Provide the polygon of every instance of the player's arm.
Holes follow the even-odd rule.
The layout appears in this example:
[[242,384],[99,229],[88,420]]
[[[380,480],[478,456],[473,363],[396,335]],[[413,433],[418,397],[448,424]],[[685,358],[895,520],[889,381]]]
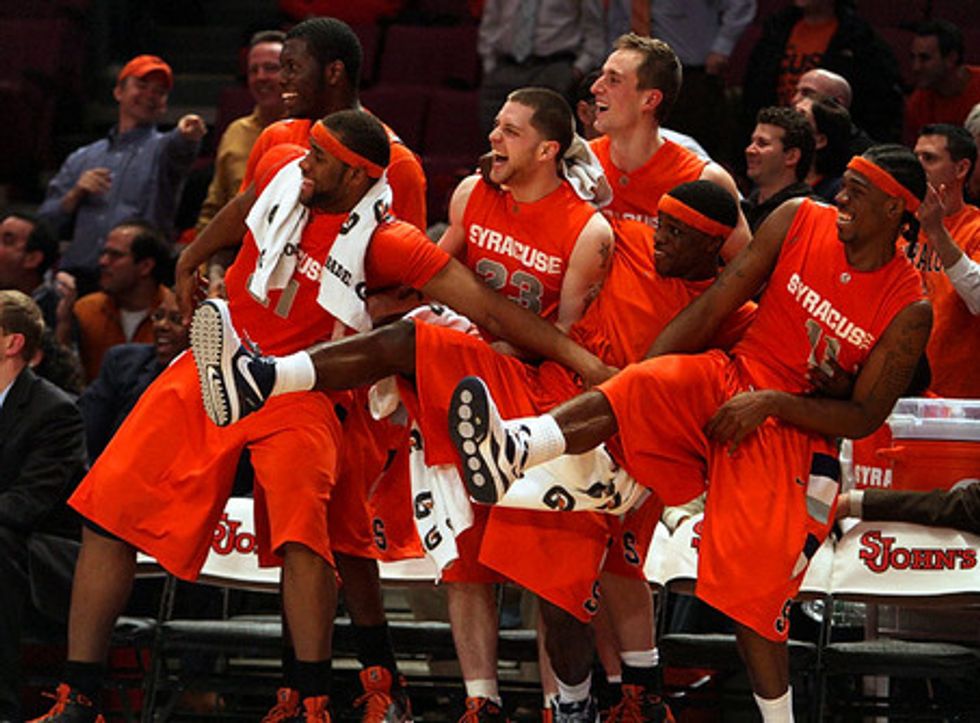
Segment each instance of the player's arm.
[[589,352],[575,343],[552,324],[492,290],[460,262],[452,259],[421,289],[426,295],[464,315],[496,337],[505,340],[516,347],[556,361],[578,373],[587,384],[595,384],[608,378],[615,371]]
[[740,194],[733,178],[723,167],[713,162],[705,166],[700,178],[704,180],[712,181],[730,193],[736,202],[738,210],[738,221],[734,229],[726,240],[720,252],[726,263],[731,261],[751,240],[752,234],[740,205]]
[[257,197],[254,183],[231,199],[183,251],[177,261],[175,275],[177,301],[183,315],[188,320],[193,309],[193,298],[197,285],[197,269],[217,251],[240,244],[246,232],[246,218]]
[[974,269],[972,284],[970,278],[971,267],[976,264],[966,256],[951,236],[943,222],[946,209],[946,201],[950,192],[944,183],[937,188],[929,183],[926,195],[916,214],[921,224],[921,229],[939,256],[945,272],[960,297],[972,314],[980,316],[980,287],[976,282],[976,273]]
[[570,257],[562,283],[556,324],[558,328],[567,333],[571,326],[581,318],[585,311],[598,294],[611,265],[614,246],[614,235],[608,222],[598,211],[591,218],[580,233]]
[[816,397],[806,397],[773,390],[752,391],[737,395],[723,405],[705,427],[706,434],[715,441],[735,445],[769,416],[774,416],[790,424],[819,434],[859,439],[875,431],[885,420],[899,397],[907,390],[926,345],[932,325],[932,310],[927,301],[919,301],[910,305],[897,314],[871,351],[865,364],[858,374],[851,397],[845,400]]
[[664,354],[697,352],[709,347],[722,322],[759,291],[768,279],[777,260],[786,234],[802,201],[794,199],[782,204],[764,221],[751,241],[724,269],[716,281],[672,320],[656,339],[648,352],[647,358]]
[[466,243],[465,230],[463,219],[464,212],[472,192],[479,178],[476,174],[466,178],[459,183],[454,191],[449,203],[449,225],[439,240],[438,245],[450,255],[456,258],[460,258]]

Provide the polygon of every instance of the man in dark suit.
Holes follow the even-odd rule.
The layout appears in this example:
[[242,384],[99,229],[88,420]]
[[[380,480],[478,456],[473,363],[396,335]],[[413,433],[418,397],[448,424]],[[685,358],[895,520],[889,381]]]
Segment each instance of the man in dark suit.
[[75,543],[68,539],[77,529],[64,502],[84,471],[86,454],[83,422],[79,410],[67,394],[32,372],[28,365],[37,352],[44,326],[40,309],[30,297],[20,291],[0,290],[0,723],[22,721],[18,688],[21,632],[29,611],[66,619],[69,585],[74,564]]
[[980,483],[973,483],[949,490],[913,491],[882,489],[870,489],[847,492],[838,497],[837,518],[852,517],[873,521],[898,521],[938,527],[947,527],[980,535]]

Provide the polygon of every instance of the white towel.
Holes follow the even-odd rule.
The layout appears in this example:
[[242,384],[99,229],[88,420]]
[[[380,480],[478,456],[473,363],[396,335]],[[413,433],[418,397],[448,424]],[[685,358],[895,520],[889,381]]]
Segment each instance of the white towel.
[[426,554],[435,562],[440,578],[443,569],[459,557],[455,537],[470,527],[473,522],[472,508],[455,465],[425,466],[423,444],[417,425],[411,431],[413,442],[409,460],[415,526]]
[[600,162],[585,139],[576,133],[561,162],[562,174],[571,185],[579,197],[594,204],[598,208],[602,208],[612,200],[613,194],[612,189],[605,175]]
[[[317,300],[320,305],[343,324],[358,331],[370,331],[372,324],[364,302],[365,281],[364,259],[372,236],[379,222],[387,215],[392,196],[386,177],[382,176],[365,194],[348,215],[324,263]],[[249,285],[249,291],[260,300],[267,300],[269,289],[284,288],[292,277],[297,260],[297,251],[307,219],[308,210],[298,201],[302,175],[298,158],[280,170],[255,202],[246,220],[259,248],[259,259]]]

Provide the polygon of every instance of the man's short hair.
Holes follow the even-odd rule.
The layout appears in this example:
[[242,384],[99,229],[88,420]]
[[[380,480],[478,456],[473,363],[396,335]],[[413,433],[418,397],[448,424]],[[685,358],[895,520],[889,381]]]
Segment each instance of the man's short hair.
[[964,52],[964,42],[961,30],[954,23],[939,18],[935,18],[916,25],[915,36],[920,37],[936,36],[940,52],[943,57],[955,52],[957,65],[962,63]]
[[23,335],[25,341],[20,354],[26,363],[31,361],[40,345],[44,327],[44,323],[41,310],[31,297],[18,290],[0,290],[0,329],[7,334],[19,333]]
[[340,20],[330,17],[314,17],[301,22],[286,32],[286,39],[302,39],[306,42],[311,53],[317,60],[321,70],[334,61],[339,60],[343,63],[348,81],[351,87],[355,89],[359,86],[363,52],[361,44],[357,36],[347,24]]
[[254,48],[256,45],[264,43],[277,43],[281,44],[285,42],[286,37],[286,33],[278,30],[262,30],[251,35],[248,45],[249,49]]
[[918,159],[912,151],[905,146],[897,144],[879,144],[871,147],[861,155],[886,171],[920,201],[926,197],[927,181],[925,173]]
[[951,158],[955,163],[964,160],[968,160],[970,164],[966,178],[969,179],[972,174],[977,158],[977,147],[973,136],[964,127],[943,123],[928,124],[920,130],[919,137],[932,135],[941,136],[946,139],[946,146]]
[[809,171],[815,150],[815,144],[812,131],[806,116],[801,112],[791,107],[772,106],[759,109],[755,123],[776,126],[783,130],[782,144],[784,151],[795,148],[800,150],[800,158],[794,170],[798,181],[802,181]]
[[671,196],[710,219],[728,227],[733,228],[737,225],[739,208],[733,196],[719,185],[711,181],[701,179],[681,184],[668,191],[667,195]]
[[538,87],[529,87],[516,90],[507,95],[507,100],[522,104],[532,110],[530,124],[547,140],[557,141],[559,147],[557,159],[561,159],[571,143],[574,131],[574,117],[572,111],[564,97],[551,89]]
[[114,225],[113,230],[121,228],[135,228],[136,232],[132,239],[130,250],[135,263],[151,257],[154,261],[154,266],[152,274],[157,283],[168,285],[173,284],[174,266],[175,261],[171,248],[164,235],[158,228],[142,218],[131,218]]
[[360,110],[344,110],[327,115],[321,122],[338,136],[343,144],[359,155],[382,167],[387,167],[390,160],[390,144],[384,127],[373,115]]
[[679,94],[682,82],[682,65],[672,48],[662,40],[638,35],[634,33],[629,33],[619,37],[614,44],[614,50],[632,50],[641,54],[643,58],[637,70],[639,89],[659,89],[663,96],[661,102],[655,112],[655,116],[660,123],[664,123]]
[[16,218],[33,226],[26,240],[25,247],[25,252],[30,253],[39,250],[42,254],[42,261],[37,269],[38,273],[43,274],[56,262],[59,256],[59,247],[58,240],[48,224],[33,214],[19,211],[10,211],[0,215],[0,221],[9,218]]

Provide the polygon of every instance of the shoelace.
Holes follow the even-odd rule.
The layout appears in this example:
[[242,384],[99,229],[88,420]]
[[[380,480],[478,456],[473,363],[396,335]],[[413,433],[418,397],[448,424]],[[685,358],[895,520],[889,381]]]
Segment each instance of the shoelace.
[[281,699],[272,707],[260,723],[281,723],[299,714],[299,712],[294,704],[292,700]]
[[65,684],[59,684],[54,693],[44,691],[41,695],[45,698],[55,700],[53,707],[41,720],[48,720],[51,716],[63,713],[67,705],[70,693],[70,687]]
[[389,707],[394,701],[391,696],[383,691],[371,690],[373,691],[367,691],[354,700],[354,708],[365,708],[362,718],[362,723],[373,722],[380,722],[384,720]]

